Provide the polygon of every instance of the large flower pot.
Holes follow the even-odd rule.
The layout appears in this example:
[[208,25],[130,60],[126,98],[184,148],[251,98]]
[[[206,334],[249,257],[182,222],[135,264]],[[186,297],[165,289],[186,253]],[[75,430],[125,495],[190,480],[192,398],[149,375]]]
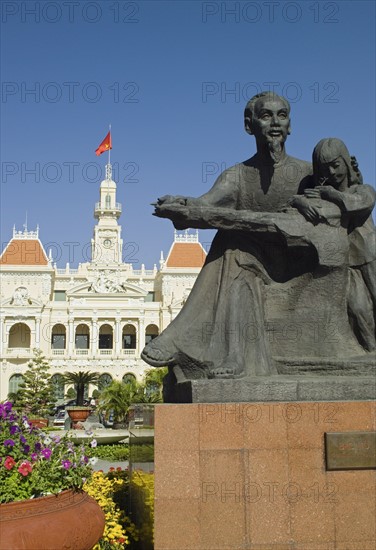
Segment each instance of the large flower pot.
[[0,505],[0,550],[91,550],[103,533],[105,522],[104,513],[95,500],[84,492],[75,492],[68,490],[56,495],[9,503]]
[[48,426],[48,419],[42,418],[36,418],[32,419],[28,418],[28,421],[31,426],[42,429]]
[[89,416],[91,411],[90,406],[89,408],[84,406],[82,407],[77,406],[75,407],[67,407],[66,410],[73,423],[73,428],[76,429],[80,426],[77,424],[85,422]]

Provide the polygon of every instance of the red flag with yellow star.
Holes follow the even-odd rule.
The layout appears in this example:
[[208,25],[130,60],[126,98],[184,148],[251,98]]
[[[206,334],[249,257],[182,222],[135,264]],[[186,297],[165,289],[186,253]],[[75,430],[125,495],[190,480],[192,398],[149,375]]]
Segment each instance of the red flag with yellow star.
[[95,152],[97,156],[101,155],[102,153],[111,149],[112,149],[111,133],[110,130]]

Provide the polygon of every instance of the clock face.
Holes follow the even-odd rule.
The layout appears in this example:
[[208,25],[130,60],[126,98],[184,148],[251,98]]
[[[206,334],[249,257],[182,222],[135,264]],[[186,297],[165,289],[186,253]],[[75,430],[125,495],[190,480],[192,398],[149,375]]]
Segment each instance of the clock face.
[[112,244],[112,241],[108,238],[103,241],[103,246],[106,248],[111,248]]

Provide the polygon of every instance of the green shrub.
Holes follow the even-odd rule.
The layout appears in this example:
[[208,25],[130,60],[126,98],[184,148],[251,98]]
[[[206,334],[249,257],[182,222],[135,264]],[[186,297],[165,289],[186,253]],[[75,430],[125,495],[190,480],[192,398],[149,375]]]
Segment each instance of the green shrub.
[[137,445],[132,443],[130,450],[130,461],[133,463],[137,463],[154,462],[154,445],[149,443],[142,443]]
[[124,461],[129,459],[129,448],[128,444],[112,444],[107,445],[100,445],[95,448],[90,449],[90,456],[99,458],[104,460],[115,461]]

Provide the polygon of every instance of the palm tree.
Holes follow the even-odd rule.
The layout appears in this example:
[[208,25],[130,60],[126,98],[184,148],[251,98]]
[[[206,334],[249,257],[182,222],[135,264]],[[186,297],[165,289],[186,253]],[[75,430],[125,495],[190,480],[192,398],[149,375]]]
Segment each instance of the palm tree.
[[104,388],[100,395],[98,410],[101,411],[108,411],[112,410],[114,415],[114,422],[120,422],[125,421],[130,405],[135,402],[139,386],[139,385],[136,381],[128,382],[127,384],[114,380],[110,385]]
[[166,367],[156,369],[154,368],[149,370],[145,372],[143,387],[144,385],[144,392],[148,399],[148,400],[142,402],[148,402],[153,403],[162,402],[163,381],[165,377],[168,373],[168,368]]
[[84,403],[84,395],[85,387],[89,384],[97,384],[99,376],[99,372],[91,372],[79,371],[77,372],[65,372],[63,376],[64,376],[64,382],[74,384],[77,394],[76,404],[81,407]]
[[134,403],[141,404],[151,404],[162,403],[163,399],[160,391],[155,389],[155,387],[144,385],[140,385],[137,393],[134,399]]

